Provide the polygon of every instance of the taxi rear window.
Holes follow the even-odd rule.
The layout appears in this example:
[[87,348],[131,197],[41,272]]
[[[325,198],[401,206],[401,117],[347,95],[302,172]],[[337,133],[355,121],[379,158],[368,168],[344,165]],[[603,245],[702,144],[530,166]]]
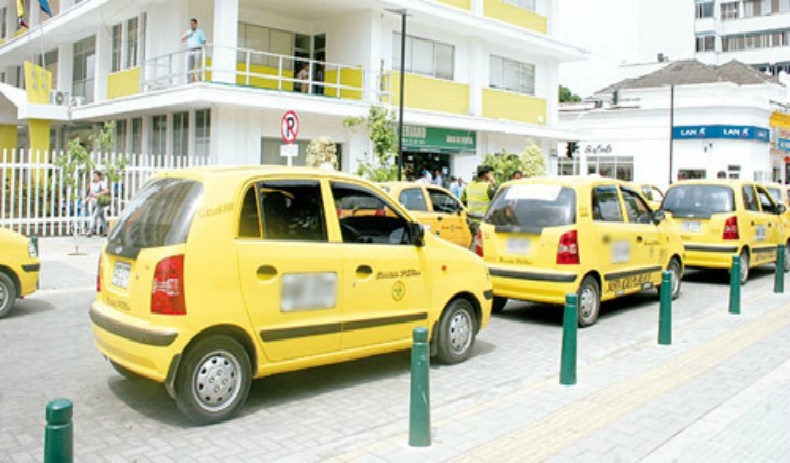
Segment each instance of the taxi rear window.
[[134,248],[150,248],[185,243],[194,216],[203,193],[202,183],[190,180],[169,178],[153,180],[143,187],[123,211],[109,237],[107,244]]
[[713,185],[679,185],[668,189],[662,204],[662,209],[671,213],[702,217],[717,213],[722,213],[734,211],[734,196],[733,191],[729,186]]
[[574,190],[558,185],[524,184],[507,187],[499,192],[491,205],[484,221],[496,227],[497,231],[520,230],[526,231],[537,230],[547,227],[555,227],[571,225],[576,222],[576,195]]

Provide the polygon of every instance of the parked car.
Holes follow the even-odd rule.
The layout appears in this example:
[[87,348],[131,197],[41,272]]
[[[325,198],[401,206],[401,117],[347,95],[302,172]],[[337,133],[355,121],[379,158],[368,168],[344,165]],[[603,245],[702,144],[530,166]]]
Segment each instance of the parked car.
[[0,226],[0,318],[5,316],[12,310],[17,299],[28,296],[37,289],[40,265],[37,249],[30,238]]
[[[761,265],[775,263],[777,244],[787,244],[790,230],[783,226],[783,215],[786,210],[784,205],[776,203],[765,187],[750,181],[718,179],[714,180],[697,180],[680,182],[669,187],[661,207],[666,213],[668,222],[676,224],[680,228],[685,250],[687,266],[716,269],[731,269],[733,255],[741,255],[740,276],[741,283],[747,283],[750,268]],[[785,271],[790,271],[787,248],[785,254]]]
[[97,297],[90,311],[96,345],[118,371],[127,375],[141,375],[163,383],[183,413],[197,423],[213,423],[227,418],[239,410],[246,398],[252,378],[410,348],[414,327],[428,328],[432,352],[440,361],[451,364],[466,360],[472,352],[477,332],[489,322],[492,293],[487,269],[478,256],[425,232],[413,216],[378,187],[355,176],[316,170],[256,167],[215,167],[188,169],[155,175],[123,210],[101,254]]
[[445,188],[434,185],[410,182],[386,182],[380,186],[411,212],[433,234],[466,248],[470,246],[472,238],[465,206]]
[[558,304],[563,304],[567,293],[578,293],[579,326],[589,326],[596,322],[602,301],[661,286],[662,271],[669,270],[672,274],[672,298],[679,296],[683,271],[683,247],[677,230],[664,222],[662,212],[652,210],[637,188],[622,181],[590,176],[563,176],[517,180],[503,184],[492,201],[476,238],[475,250],[488,264],[494,287],[494,312],[502,310],[508,298]]

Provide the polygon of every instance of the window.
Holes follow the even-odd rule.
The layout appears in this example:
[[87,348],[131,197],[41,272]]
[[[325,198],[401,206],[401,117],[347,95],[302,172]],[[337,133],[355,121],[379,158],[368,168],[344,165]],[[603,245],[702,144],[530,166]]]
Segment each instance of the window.
[[115,144],[114,148],[116,153],[127,153],[127,120],[119,120],[115,122]]
[[576,223],[576,194],[574,190],[559,185],[539,184],[518,184],[505,188],[496,195],[485,217],[485,223],[496,226],[498,230],[506,231],[510,227],[516,228],[520,231],[526,230],[537,231],[547,227],[555,227],[571,225]]
[[653,217],[650,209],[643,200],[636,192],[626,188],[621,188],[625,207],[629,223],[648,224],[652,222]]
[[623,222],[623,218],[619,200],[618,191],[616,185],[606,185],[602,186],[598,186],[593,189],[592,201],[593,217],[593,221],[619,222]]
[[172,155],[177,156],[184,157],[188,156],[189,114],[188,112],[180,112],[172,114]]
[[41,66],[46,70],[50,72],[52,76],[52,89],[58,89],[58,49],[54,49],[49,51],[42,55],[38,55],[36,59],[37,64]]
[[[405,51],[405,72],[424,75],[441,79],[454,80],[454,46],[426,39],[407,35]],[[393,69],[400,72],[401,52],[401,34],[393,31]]]
[[724,20],[736,19],[739,17],[738,10],[738,2],[730,2],[726,3],[721,3],[720,7],[721,9],[721,19]]
[[111,32],[112,40],[112,47],[111,72],[116,72],[132,68],[138,66],[142,58],[142,47],[140,45],[144,38],[144,32],[145,16],[142,15],[114,25]]
[[7,26],[7,7],[2,7],[4,8],[0,8],[0,38],[7,38],[8,29]]
[[498,88],[530,95],[534,95],[535,68],[533,64],[525,63],[498,56],[491,55],[489,72],[490,80],[489,86],[492,88]]
[[580,162],[579,158],[558,157],[558,175],[580,175]]
[[[295,35],[291,32],[275,29],[239,22],[237,34],[238,40],[238,47],[263,52],[285,56],[287,59],[282,60],[283,69],[294,70],[294,60],[290,59],[294,54]],[[279,57],[266,55],[259,53],[254,53],[250,55],[250,63],[277,68],[280,64]],[[243,61],[242,57],[238,58]]]
[[399,201],[406,209],[413,211],[427,211],[427,204],[423,192],[421,188],[408,188],[400,192]]
[[704,35],[697,35],[696,40],[696,52],[715,51],[715,35],[706,34]]
[[195,113],[195,141],[194,146],[195,156],[208,157],[210,153],[210,138],[211,116],[211,112],[209,108],[204,110],[197,110]]
[[94,99],[95,71],[96,62],[95,43],[95,36],[92,36],[76,42],[73,46],[72,92],[73,96],[83,98],[85,103],[91,103]]
[[130,146],[132,154],[142,154],[142,118],[135,118],[131,120],[131,144]]
[[612,156],[587,156],[588,174],[598,174],[604,177],[614,178],[626,181],[633,181],[633,157],[629,156],[616,157]]
[[293,180],[286,181],[266,181],[259,184],[258,189],[264,239],[279,240],[312,241],[327,241],[325,221],[321,196],[321,189],[319,181]]
[[258,211],[258,203],[257,201],[254,187],[249,187],[245,195],[240,214],[239,227],[238,236],[244,238],[261,238],[261,230],[260,219]]
[[126,31],[126,51],[125,68],[127,69],[138,66],[138,41],[139,35],[138,26],[138,18],[137,17],[130,19],[126,22],[127,26]]
[[758,202],[754,189],[753,185],[745,185],[742,189],[744,208],[747,210],[756,211],[760,210]]
[[434,189],[427,189],[430,197],[434,212],[449,214],[454,214],[461,210],[462,208],[459,202],[451,195],[443,191]]
[[518,7],[532,11],[535,11],[536,0],[504,0],[504,2]]
[[113,26],[111,33],[112,48],[111,55],[111,72],[117,72],[121,70],[122,34],[122,26],[119,22],[119,24]]
[[163,155],[167,153],[166,148],[167,116],[162,115],[160,116],[153,116],[151,119],[151,134],[149,148],[149,154],[156,155]]
[[334,208],[337,211],[343,242],[377,245],[398,244],[410,244],[414,241],[411,233],[410,222],[398,214],[389,202],[374,192],[358,185],[339,182],[331,182]]
[[698,0],[696,4],[696,12],[695,16],[697,19],[704,18],[709,18],[713,16],[714,2],[705,0],[702,1]]
[[770,194],[761,187],[757,187],[757,194],[759,199],[762,212],[772,214],[776,211],[776,206]]

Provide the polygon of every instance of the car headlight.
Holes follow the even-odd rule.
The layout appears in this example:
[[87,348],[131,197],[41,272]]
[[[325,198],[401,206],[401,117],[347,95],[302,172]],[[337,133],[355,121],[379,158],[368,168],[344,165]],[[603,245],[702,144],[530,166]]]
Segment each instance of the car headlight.
[[32,240],[29,240],[28,245],[28,253],[30,257],[38,257],[38,252]]

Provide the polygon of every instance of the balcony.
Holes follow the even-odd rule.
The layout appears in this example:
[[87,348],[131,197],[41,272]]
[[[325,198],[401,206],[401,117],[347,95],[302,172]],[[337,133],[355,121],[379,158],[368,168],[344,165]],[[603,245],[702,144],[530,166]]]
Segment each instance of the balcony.
[[546,125],[547,100],[515,92],[487,88],[483,88],[482,111],[484,117],[495,119],[503,119],[538,125]]
[[[415,74],[406,73],[405,78],[406,95],[403,106],[408,108],[442,112],[451,114],[466,115],[470,114],[470,90],[469,85],[452,81],[427,77]],[[385,79],[384,87],[389,89],[385,94],[384,101],[398,107],[400,100],[400,73],[394,71],[389,74],[390,79]]]

